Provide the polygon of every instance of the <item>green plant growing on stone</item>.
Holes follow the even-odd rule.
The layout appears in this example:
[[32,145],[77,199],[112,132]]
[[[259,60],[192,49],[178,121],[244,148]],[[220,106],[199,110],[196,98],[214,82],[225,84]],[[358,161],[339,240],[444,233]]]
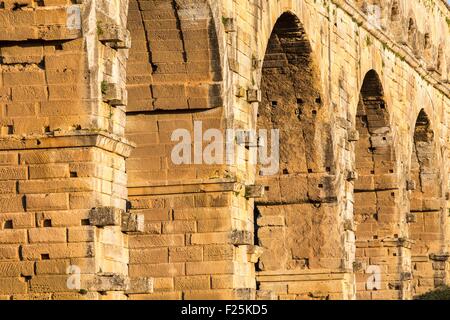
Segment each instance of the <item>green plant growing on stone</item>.
[[101,22],[97,22],[97,35],[99,36],[103,35],[104,32],[101,25]]
[[106,94],[108,90],[108,82],[106,81],[102,81],[101,84],[101,90],[102,94]]
[[89,292],[85,289],[80,289],[79,292],[80,294],[85,295]]
[[232,18],[229,18],[222,16],[222,22],[224,26],[227,26],[232,20]]

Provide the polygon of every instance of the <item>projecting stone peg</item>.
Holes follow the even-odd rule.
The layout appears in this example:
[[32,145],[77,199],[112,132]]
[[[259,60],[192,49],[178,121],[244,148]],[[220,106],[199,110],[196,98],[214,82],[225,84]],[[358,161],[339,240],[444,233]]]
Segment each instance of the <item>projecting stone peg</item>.
[[103,101],[113,106],[122,106],[127,104],[127,91],[119,86],[118,84],[112,83],[107,83],[103,82],[102,87]]
[[231,243],[234,245],[251,245],[253,240],[252,233],[248,232],[250,231],[240,230],[233,230],[231,233]]
[[402,272],[401,275],[401,279],[402,281],[411,280],[413,279],[412,273],[410,272]]
[[154,289],[154,279],[152,278],[144,277],[140,277],[138,278],[133,278],[129,280],[129,284],[128,289],[124,292],[127,294],[138,294],[153,293]]
[[113,207],[97,207],[99,208],[94,208],[90,210],[89,215],[89,221],[91,225],[99,227],[110,226],[121,226],[121,218],[124,212],[124,210]]
[[247,101],[251,103],[256,102],[261,102],[262,98],[262,94],[261,90],[255,89],[251,89],[247,90]]
[[92,279],[87,279],[85,285],[88,291],[124,291],[128,289],[130,284],[129,283],[129,278],[123,274],[111,273],[102,273],[100,274],[96,274]]
[[261,60],[254,57],[252,59],[252,69],[255,70],[259,70],[261,67],[262,62]]
[[229,18],[223,17],[222,20],[224,27],[224,31],[227,33],[236,32],[235,19],[233,18]]
[[430,259],[434,261],[441,261],[439,262],[447,261],[449,259],[450,255],[450,253],[446,252],[442,253],[436,254],[433,253],[429,255]]
[[235,92],[235,96],[240,98],[244,97],[246,92],[244,87],[238,86],[237,85]]
[[350,142],[354,142],[359,141],[360,138],[359,133],[358,131],[354,129],[350,129],[349,131],[348,129],[348,141]]
[[248,198],[260,198],[264,196],[264,193],[265,189],[263,185],[246,185],[245,188],[245,197]]
[[416,214],[414,213],[409,213],[408,215],[407,213],[406,219],[407,223],[415,223],[417,220]]
[[412,191],[416,190],[416,181],[412,180],[407,180],[406,183],[406,190],[408,191]]
[[228,61],[229,66],[230,70],[234,72],[239,73],[239,64],[237,60],[233,58],[229,58]]
[[144,215],[140,214],[125,212],[122,216],[121,230],[125,233],[132,232],[144,232]]
[[347,174],[347,181],[356,181],[358,178],[358,173],[355,171],[349,171]]
[[345,219],[344,222],[344,230],[347,231],[355,231],[355,225],[352,219]]
[[356,259],[353,263],[353,271],[356,272],[363,270],[363,263],[360,261],[356,261]]
[[97,30],[99,41],[108,45],[116,49],[129,49],[131,46],[131,41],[130,32],[126,29],[114,24],[99,23],[97,26]]
[[254,245],[247,245],[247,257],[249,262],[253,263],[257,263],[259,258],[260,258],[263,253],[264,249],[261,247]]

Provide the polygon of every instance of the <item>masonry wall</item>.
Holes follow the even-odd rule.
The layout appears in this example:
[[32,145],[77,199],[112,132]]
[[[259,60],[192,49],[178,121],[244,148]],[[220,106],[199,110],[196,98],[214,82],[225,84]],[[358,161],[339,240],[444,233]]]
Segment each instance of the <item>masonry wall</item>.
[[126,9],[126,4],[86,3],[75,5],[70,1],[28,1],[21,4],[2,0],[0,12],[2,29],[0,42],[1,92],[1,166],[0,170],[1,190],[0,208],[1,240],[1,256],[0,291],[2,299],[124,299],[129,292],[149,291],[151,283],[143,279],[131,284],[128,277],[128,231],[137,231],[129,214],[125,213],[127,197],[127,177],[125,171],[125,159],[134,147],[123,138],[126,97],[121,76],[126,58],[125,44],[127,33],[120,29],[120,13]]

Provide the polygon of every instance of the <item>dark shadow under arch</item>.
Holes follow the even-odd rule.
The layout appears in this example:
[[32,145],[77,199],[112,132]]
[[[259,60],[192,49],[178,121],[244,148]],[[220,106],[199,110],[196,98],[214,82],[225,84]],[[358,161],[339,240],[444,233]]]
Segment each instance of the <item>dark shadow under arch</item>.
[[[398,205],[399,199],[399,188],[396,167],[396,156],[390,122],[390,117],[384,97],[384,91],[380,78],[375,70],[370,70],[365,76],[361,89],[356,118],[356,128],[359,133],[359,138],[355,147],[355,164],[358,177],[354,186],[354,216],[356,223],[356,263],[359,267],[356,275],[358,288],[357,297],[361,299],[382,299],[388,297],[393,300],[401,297],[401,290],[400,279],[393,281],[399,274],[398,270],[400,263],[399,259],[401,248],[398,247],[399,227],[400,218]],[[371,272],[369,266],[379,268],[383,279],[391,278],[390,282],[385,280],[373,285],[367,282],[369,275],[365,272]]]
[[410,194],[410,202],[409,231],[411,240],[414,241],[411,252],[412,258],[413,282],[414,294],[422,294],[442,284],[443,284],[443,276],[440,271],[439,261],[433,261],[433,255],[439,255],[442,248],[442,237],[443,233],[441,201],[442,197],[442,187],[440,171],[441,170],[438,159],[438,149],[435,144],[435,136],[429,118],[423,108],[417,118],[414,131],[410,173],[410,179],[415,182],[415,187]]
[[285,12],[279,18],[274,27],[268,43],[262,68],[262,79],[261,83],[262,101],[259,106],[257,124],[257,129],[280,129],[280,168],[277,174],[269,176],[260,175],[260,167],[258,167],[256,183],[265,186],[265,198],[255,199],[256,243],[265,249],[257,265],[259,271],[301,272],[310,269],[338,269],[341,264],[340,258],[342,250],[336,214],[336,196],[334,187],[333,148],[327,114],[322,95],[319,69],[313,58],[313,52],[304,28],[298,18],[290,12]]

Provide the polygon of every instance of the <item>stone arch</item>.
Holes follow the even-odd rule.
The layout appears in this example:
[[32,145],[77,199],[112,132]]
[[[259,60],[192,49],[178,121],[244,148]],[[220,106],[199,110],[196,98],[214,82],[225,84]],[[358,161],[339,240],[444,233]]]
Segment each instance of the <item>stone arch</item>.
[[369,266],[374,266],[380,270],[383,279],[392,278],[398,278],[397,271],[391,271],[401,267],[399,240],[399,225],[400,217],[398,205],[399,199],[399,184],[396,169],[396,155],[392,130],[390,124],[390,116],[385,100],[385,93],[378,73],[372,69],[366,74],[360,91],[360,95],[356,117],[356,129],[360,135],[355,146],[355,164],[357,176],[354,186],[354,216],[356,224],[356,263],[358,271],[356,274],[358,291],[356,296],[362,299],[377,299],[381,292],[381,296],[390,296],[395,299],[401,297],[401,290],[400,281],[389,283],[385,281],[375,284],[367,283]]
[[149,1],[129,0],[128,28],[131,32],[132,44],[127,69],[127,80],[129,96],[128,112],[163,110],[206,109],[222,106],[222,72],[216,27],[208,0],[194,1],[182,1],[178,0],[168,1]]
[[444,277],[439,273],[440,261],[433,261],[441,252],[443,230],[442,223],[442,181],[439,157],[439,149],[431,122],[425,110],[421,109],[416,119],[414,131],[409,178],[410,194],[410,212],[408,217],[410,238],[413,242],[411,254],[412,258],[412,270],[414,278],[413,286],[415,295],[426,292],[443,283]]
[[210,170],[200,170],[201,164],[197,166],[199,177],[187,163],[174,167],[170,152],[176,144],[170,139],[174,129],[185,129],[193,133],[193,122],[201,119],[204,131],[211,128],[222,130],[224,126],[222,53],[219,43],[218,27],[208,0],[191,0],[153,1],[131,0],[129,4],[128,25],[132,38],[127,67],[127,82],[128,96],[126,136],[138,145],[127,162],[128,187],[141,187],[177,179],[176,172],[187,173],[183,178],[189,180],[208,176],[217,171],[219,175],[224,171],[224,165],[211,166]]
[[263,248],[264,252],[256,265],[259,272],[288,272],[300,273],[311,269],[340,268],[340,263],[337,252],[343,249],[339,246],[340,235],[335,215],[336,210],[333,172],[332,145],[329,125],[326,120],[326,110],[321,93],[320,73],[314,60],[311,47],[305,31],[297,16],[290,12],[285,12],[280,16],[275,24],[267,46],[263,64],[261,85],[262,101],[259,106],[257,122],[257,129],[279,129],[280,161],[279,172],[269,176],[263,175],[262,166],[258,166],[256,183],[265,187],[265,197],[255,200],[255,243]]

